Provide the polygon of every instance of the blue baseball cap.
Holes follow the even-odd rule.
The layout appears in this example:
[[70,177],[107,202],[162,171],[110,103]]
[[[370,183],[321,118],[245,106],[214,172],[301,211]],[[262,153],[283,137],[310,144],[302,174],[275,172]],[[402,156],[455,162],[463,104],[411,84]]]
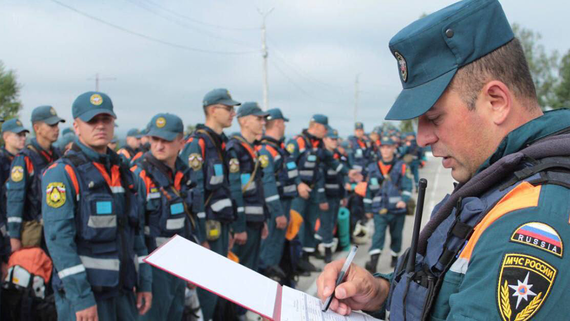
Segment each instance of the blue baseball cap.
[[131,137],[140,138],[142,137],[142,134],[140,130],[136,128],[131,128],[127,133],[127,137]]
[[385,136],[381,138],[381,146],[391,146],[396,145],[395,141],[390,138],[391,137]]
[[88,122],[94,117],[100,114],[107,114],[115,118],[117,118],[113,110],[113,104],[109,96],[106,93],[90,91],[82,94],[78,96],[72,105],[72,115],[74,119],[79,118],[84,122]]
[[244,102],[239,108],[237,111],[236,116],[239,118],[251,115],[258,116],[262,116],[264,117],[269,115],[268,113],[263,111],[259,106],[257,102]]
[[280,109],[278,108],[275,108],[267,110],[268,115],[267,118],[268,122],[270,120],[274,120],[281,119],[287,122],[290,120],[288,118],[284,117]]
[[364,127],[364,126],[362,122],[356,122],[355,125],[355,130],[362,129],[363,131]]
[[18,134],[22,132],[28,132],[29,134],[29,130],[25,129],[23,125],[19,119],[14,118],[9,120],[8,120],[3,123],[1,133],[8,132],[12,132]]
[[147,136],[152,136],[161,138],[168,141],[172,141],[180,134],[184,132],[184,127],[183,122],[181,118],[175,115],[168,113],[159,113],[152,118],[150,124],[150,128]]
[[64,122],[66,121],[58,116],[55,110],[52,106],[44,105],[35,108],[32,112],[31,119],[32,124],[39,122],[44,122],[49,125],[54,125],[60,122]]
[[203,107],[206,107],[212,105],[220,104],[230,106],[238,106],[242,103],[233,100],[228,90],[224,88],[219,88],[211,91],[206,94],[203,99]]
[[339,138],[338,133],[338,131],[329,126],[327,126],[327,133],[326,137],[333,139],[337,139]]
[[458,69],[488,54],[511,41],[514,37],[511,27],[500,4],[497,0],[465,0],[449,6],[414,22],[400,31],[390,40],[389,47],[396,60],[403,88],[387,115],[385,120],[404,120],[419,117],[429,110],[444,92],[452,80]]
[[316,114],[312,116],[311,121],[327,126],[328,124],[328,117],[322,114]]

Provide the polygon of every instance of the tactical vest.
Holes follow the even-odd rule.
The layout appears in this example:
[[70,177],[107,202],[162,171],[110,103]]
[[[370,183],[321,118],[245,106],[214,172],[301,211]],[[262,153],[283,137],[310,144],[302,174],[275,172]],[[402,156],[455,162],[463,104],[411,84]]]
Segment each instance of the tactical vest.
[[11,164],[13,157],[7,153],[4,149],[0,149],[0,169],[2,173],[0,181],[0,234],[4,237],[8,237],[7,230],[7,194],[6,183],[10,175],[10,170]]
[[[534,149],[532,157],[523,154],[524,150],[504,157],[474,177],[452,195],[448,195],[434,209],[432,219],[440,214],[449,213],[430,235],[424,254],[419,247],[416,256],[415,270],[408,273],[405,271],[409,249],[400,258],[393,276],[387,306],[392,320],[424,320],[428,318],[435,303],[446,272],[450,270],[459,271],[466,269],[469,262],[457,257],[471,236],[475,227],[495,206],[505,195],[524,182],[534,185],[555,184],[570,188],[570,160],[567,156],[561,157],[546,157],[540,149]],[[547,152],[557,151],[555,147]],[[532,145],[526,150],[536,146]]]
[[44,156],[39,153],[43,153],[43,151],[39,151],[32,145],[28,145],[19,153],[28,157],[32,163],[34,170],[30,173],[28,173],[30,181],[26,183],[26,194],[23,212],[23,221],[41,220],[41,214],[42,198],[41,178],[46,167],[59,158],[59,156],[54,148],[51,162]]
[[239,136],[234,136],[229,141],[227,145],[227,151],[233,150],[238,157],[241,186],[244,204],[244,210],[247,222],[264,222],[268,213],[265,209],[265,200],[262,181],[263,171],[261,167],[261,163],[258,158],[257,153],[252,146],[251,146]]
[[406,165],[401,161],[397,161],[391,164],[387,176],[383,175],[381,168],[382,161],[379,161],[374,164],[370,164],[368,168],[369,172],[369,188],[372,193],[372,212],[376,214],[385,208],[389,213],[396,214],[405,214],[408,210],[405,208],[397,208],[396,204],[402,200],[401,181],[406,172]]
[[230,191],[229,184],[228,169],[223,142],[215,142],[212,134],[202,128],[193,132],[192,139],[201,140],[205,143],[202,152],[203,165],[202,168],[204,180],[204,206],[207,219],[230,223],[235,220],[235,213]]
[[145,172],[146,176],[152,181],[153,186],[147,186],[148,191],[146,199],[145,220],[145,231],[144,229],[146,243],[149,253],[166,242],[171,237],[178,234],[188,239],[193,239],[193,235],[196,228],[196,219],[191,213],[193,194],[191,183],[189,176],[189,168],[184,172],[178,171],[173,179],[171,179],[149,160],[145,156],[141,162],[141,167]]
[[357,170],[364,171],[367,167],[371,157],[371,148],[368,147],[365,142],[361,140],[354,136],[349,136],[349,140],[352,146],[352,152],[354,156],[354,163],[352,166],[352,168]]
[[[331,168],[327,166],[324,166],[325,176],[325,192],[326,196],[330,197],[341,198],[344,196],[344,182],[343,175],[337,172],[336,168]],[[339,160],[342,164],[346,164],[347,160],[345,156],[340,154],[339,152],[335,150],[333,156],[335,159]]]
[[278,188],[278,192],[281,199],[286,198],[293,198],[298,196],[296,178],[300,175],[296,164],[290,156],[286,149],[266,139],[261,142],[265,147],[273,156],[274,164],[280,165],[274,168],[275,172],[276,184]]
[[314,186],[320,176],[319,166],[321,161],[325,158],[325,151],[321,141],[317,146],[313,146],[311,140],[302,134],[295,137],[298,145],[300,154],[297,162],[297,166],[299,170],[299,175],[302,181],[303,182],[310,186]]
[[[134,250],[135,237],[138,235],[140,202],[134,189],[134,176],[126,166],[119,166],[119,158],[115,154],[116,160],[112,166],[110,175],[104,170],[106,178],[102,174],[97,167],[101,167],[105,165],[93,163],[88,157],[76,147],[71,150],[60,160],[63,164],[70,165],[76,175],[79,189],[77,193],[77,203],[75,216],[77,253],[86,271],[87,278],[95,294],[112,288],[131,289],[137,285],[138,259]],[[107,179],[111,182],[111,187],[108,183]],[[55,283],[62,283],[59,279]],[[57,274],[53,276],[58,279]]]

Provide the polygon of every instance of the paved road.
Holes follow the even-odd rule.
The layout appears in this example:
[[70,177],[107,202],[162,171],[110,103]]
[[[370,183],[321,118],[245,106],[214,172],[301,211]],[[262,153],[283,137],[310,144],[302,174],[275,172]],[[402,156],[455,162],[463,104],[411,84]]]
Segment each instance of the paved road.
[[[428,186],[426,196],[422,221],[422,227],[426,224],[429,219],[430,214],[434,207],[446,194],[451,192],[453,188],[453,180],[450,174],[450,170],[444,169],[441,164],[441,160],[435,158],[429,154],[426,166],[420,170],[420,177],[428,179]],[[316,285],[315,283],[318,273],[314,273],[309,277],[302,277],[299,282],[298,289],[302,290],[311,295],[316,296]],[[389,235],[386,239],[386,244],[384,248],[389,250],[383,252],[380,258],[378,266],[378,271],[382,273],[388,273],[392,271],[390,267]],[[403,249],[408,248],[411,242],[414,220],[414,216],[407,216],[404,228]],[[360,247],[354,262],[362,267],[369,258],[368,253],[370,242]],[[323,261],[311,258],[312,263],[321,268],[325,265]],[[340,252],[335,255],[335,258],[341,258],[346,256],[346,252]]]

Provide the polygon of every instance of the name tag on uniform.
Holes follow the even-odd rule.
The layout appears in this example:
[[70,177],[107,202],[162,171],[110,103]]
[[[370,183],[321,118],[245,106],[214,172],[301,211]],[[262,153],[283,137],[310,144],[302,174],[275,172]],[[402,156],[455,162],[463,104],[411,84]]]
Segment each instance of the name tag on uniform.
[[241,177],[241,182],[242,186],[244,186],[249,182],[251,175],[249,174],[242,174]]
[[309,155],[307,159],[312,162],[316,161],[316,159],[317,159],[315,155]]
[[176,215],[184,212],[184,207],[182,203],[177,203],[175,204],[170,205],[171,215]]
[[371,180],[370,180],[372,185],[378,185],[378,179],[376,178],[371,178]]
[[287,164],[287,168],[291,170],[291,169],[295,169],[296,167],[296,163],[294,162],[288,162]]
[[109,201],[101,201],[96,203],[96,213],[105,215],[106,214],[112,214],[112,203]]
[[215,176],[222,176],[223,174],[223,166],[220,164],[214,164],[214,172]]

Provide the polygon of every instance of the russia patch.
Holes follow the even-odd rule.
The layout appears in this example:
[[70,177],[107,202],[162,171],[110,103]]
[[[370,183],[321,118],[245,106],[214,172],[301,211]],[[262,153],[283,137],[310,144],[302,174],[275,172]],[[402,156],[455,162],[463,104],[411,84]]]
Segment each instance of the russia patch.
[[527,245],[546,251],[560,257],[563,257],[563,243],[561,238],[556,230],[550,226],[546,224],[538,222],[530,222],[522,225],[515,230],[511,237],[510,241]]

